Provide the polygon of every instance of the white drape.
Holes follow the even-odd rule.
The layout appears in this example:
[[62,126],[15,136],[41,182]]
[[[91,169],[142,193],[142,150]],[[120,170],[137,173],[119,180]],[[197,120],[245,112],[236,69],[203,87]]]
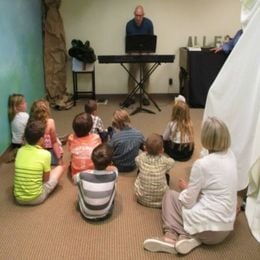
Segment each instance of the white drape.
[[236,156],[238,164],[238,190],[244,189],[248,184],[248,173],[250,168],[260,155],[260,62],[260,0],[245,0],[240,2],[242,2],[241,19],[246,25],[243,29],[243,33],[212,85],[208,94],[204,115],[204,120],[209,116],[216,116],[224,121],[227,125],[231,133],[232,143],[231,147]]
[[251,232],[257,241],[260,242],[260,159],[256,159],[260,157],[260,0],[241,0],[241,24],[243,29],[243,33],[235,47],[226,61],[220,72],[210,88],[207,99],[204,116],[204,120],[209,116],[216,116],[222,119],[227,125],[231,133],[232,143],[231,147],[236,156],[238,164],[238,190],[244,189],[248,184],[248,191],[246,205],[246,215],[249,227]]

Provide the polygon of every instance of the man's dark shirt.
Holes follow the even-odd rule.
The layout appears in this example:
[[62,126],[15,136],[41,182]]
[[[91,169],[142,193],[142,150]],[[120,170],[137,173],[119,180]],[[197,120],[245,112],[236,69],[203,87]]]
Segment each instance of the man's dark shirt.
[[129,21],[126,26],[126,35],[146,34],[150,34],[153,35],[153,26],[152,22],[148,18],[144,17],[141,25],[139,27],[136,23],[134,18]]

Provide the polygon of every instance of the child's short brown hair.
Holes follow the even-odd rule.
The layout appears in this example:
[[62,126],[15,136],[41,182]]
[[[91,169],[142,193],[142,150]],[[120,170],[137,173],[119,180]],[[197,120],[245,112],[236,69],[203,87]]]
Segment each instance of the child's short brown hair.
[[108,166],[111,164],[112,158],[112,148],[105,143],[103,143],[94,148],[93,152],[92,150],[92,154],[91,158],[94,164],[96,170],[105,170],[107,166]]
[[39,120],[29,120],[26,126],[24,134],[25,139],[28,144],[32,145],[36,145],[39,141],[44,135],[45,129],[45,123]]
[[91,115],[87,113],[83,112],[77,115],[76,115],[73,121],[72,126],[76,136],[79,137],[83,137],[89,134],[90,130],[91,130],[93,125],[93,121]]
[[153,155],[157,155],[162,151],[163,147],[163,139],[161,135],[154,133],[149,135],[145,142],[145,147],[148,154]]
[[85,105],[85,112],[91,114],[93,114],[96,110],[97,112],[97,102],[95,100],[89,99],[88,99]]

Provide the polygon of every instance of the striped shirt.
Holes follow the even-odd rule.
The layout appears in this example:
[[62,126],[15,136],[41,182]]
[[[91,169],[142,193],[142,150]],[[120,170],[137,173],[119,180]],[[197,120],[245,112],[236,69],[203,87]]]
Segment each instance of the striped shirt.
[[118,171],[115,167],[113,171],[102,170],[88,170],[80,173],[76,175],[76,180],[78,188],[79,198],[79,207],[82,214],[84,216],[88,219],[97,219],[102,218],[106,216],[111,212],[116,191],[115,186],[116,180],[118,175]]
[[44,149],[39,146],[34,146],[27,144],[20,148],[17,153],[15,163],[14,191],[15,198],[21,201],[29,201],[33,200],[42,194],[43,188],[43,173],[51,171],[51,156],[50,152]]
[[120,131],[114,133],[111,140],[107,143],[112,147],[113,147],[113,156],[112,160],[114,164],[118,169],[120,171],[130,171],[134,170],[136,166],[135,161],[135,157],[138,155],[140,147],[143,145],[144,141],[144,137],[142,133],[138,130],[130,127],[126,127]]

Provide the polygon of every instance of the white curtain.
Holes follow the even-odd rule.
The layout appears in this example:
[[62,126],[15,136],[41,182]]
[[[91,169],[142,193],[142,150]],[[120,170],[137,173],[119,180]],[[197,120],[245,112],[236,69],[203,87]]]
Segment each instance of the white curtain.
[[241,22],[243,29],[243,33],[241,37],[228,58],[211,87],[208,94],[204,115],[204,120],[209,116],[216,116],[224,121],[227,125],[231,133],[232,143],[231,147],[236,156],[238,164],[238,190],[244,189],[248,184],[248,173],[250,168],[255,162],[260,155],[260,63],[260,0],[242,0],[241,17]]

